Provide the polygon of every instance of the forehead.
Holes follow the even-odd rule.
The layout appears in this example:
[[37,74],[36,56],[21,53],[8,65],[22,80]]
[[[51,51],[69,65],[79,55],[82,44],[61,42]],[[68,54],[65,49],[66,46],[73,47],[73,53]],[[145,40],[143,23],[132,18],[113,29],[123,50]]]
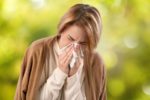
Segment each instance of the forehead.
[[67,35],[72,37],[77,41],[86,41],[86,34],[84,30],[83,31],[82,27],[75,25],[73,25],[69,27],[66,31]]

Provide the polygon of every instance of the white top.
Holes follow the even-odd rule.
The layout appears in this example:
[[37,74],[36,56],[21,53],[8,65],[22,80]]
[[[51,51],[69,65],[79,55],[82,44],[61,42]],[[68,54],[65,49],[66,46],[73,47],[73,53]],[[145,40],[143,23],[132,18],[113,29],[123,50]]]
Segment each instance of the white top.
[[[74,75],[70,77],[65,73],[58,67],[56,67],[56,70],[55,68],[52,74],[51,74],[47,80],[47,81],[43,86],[40,92],[40,98],[38,99],[43,100],[86,100],[85,93],[85,91],[83,83],[84,76],[83,69],[83,61],[80,65],[79,69],[77,71]],[[58,58],[57,53],[59,49],[60,49],[58,44],[57,41],[56,41],[54,45],[54,48],[56,52],[55,53],[57,65],[58,66]],[[63,98],[60,97],[61,92],[62,92],[61,90],[64,85]]]

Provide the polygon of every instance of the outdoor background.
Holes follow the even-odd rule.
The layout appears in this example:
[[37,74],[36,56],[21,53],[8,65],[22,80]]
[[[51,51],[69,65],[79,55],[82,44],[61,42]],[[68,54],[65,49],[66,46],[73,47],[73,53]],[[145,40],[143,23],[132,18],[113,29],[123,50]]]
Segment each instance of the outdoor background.
[[106,66],[107,72],[107,84],[108,100],[150,100],[150,37],[150,0],[81,0],[20,0],[0,0],[0,100],[13,100],[14,95],[20,71],[21,63],[26,49],[31,43],[31,42],[40,38],[48,36],[55,35],[57,29],[57,25],[60,19],[67,10],[73,5],[77,3],[86,3],[95,6],[100,12],[102,17],[103,25],[102,36],[99,44],[97,50],[102,56],[104,60]]

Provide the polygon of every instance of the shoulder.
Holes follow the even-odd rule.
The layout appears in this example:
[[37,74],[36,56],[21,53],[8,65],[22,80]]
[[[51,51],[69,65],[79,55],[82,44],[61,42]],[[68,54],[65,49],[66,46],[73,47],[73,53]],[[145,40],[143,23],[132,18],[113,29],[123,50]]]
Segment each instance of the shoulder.
[[55,37],[49,36],[47,37],[41,38],[34,41],[29,45],[28,50],[29,51],[33,53],[43,50],[44,46],[45,45],[49,43],[50,43],[50,41]]
[[48,40],[51,40],[53,38],[49,36],[50,37],[46,37],[38,39],[32,42],[29,46],[30,48],[34,49],[38,49],[43,47],[45,42]]
[[103,58],[102,58],[101,54],[96,51],[94,51],[93,54],[92,63],[93,71],[101,71],[97,73],[105,74],[106,72],[106,70]]
[[96,63],[97,65],[104,66],[104,61],[101,55],[101,54],[96,51],[93,51],[93,55],[92,53],[93,57],[93,63]]

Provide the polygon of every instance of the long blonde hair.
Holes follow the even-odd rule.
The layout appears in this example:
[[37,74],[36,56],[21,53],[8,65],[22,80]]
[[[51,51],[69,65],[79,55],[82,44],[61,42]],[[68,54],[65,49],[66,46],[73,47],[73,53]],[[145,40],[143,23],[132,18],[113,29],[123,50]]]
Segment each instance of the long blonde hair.
[[76,4],[70,8],[68,12],[67,11],[61,19],[58,25],[58,34],[60,34],[66,29],[70,26],[74,24],[74,25],[78,25],[81,26],[86,33],[87,35],[87,39],[88,45],[86,49],[85,47],[85,57],[84,62],[85,76],[85,80],[89,88],[88,90],[90,90],[87,92],[92,92],[88,94],[90,100],[96,100],[96,87],[94,81],[92,77],[92,67],[90,58],[92,54],[93,49],[96,48],[99,41],[102,28],[101,16],[100,15],[99,11],[94,7],[87,4]]

